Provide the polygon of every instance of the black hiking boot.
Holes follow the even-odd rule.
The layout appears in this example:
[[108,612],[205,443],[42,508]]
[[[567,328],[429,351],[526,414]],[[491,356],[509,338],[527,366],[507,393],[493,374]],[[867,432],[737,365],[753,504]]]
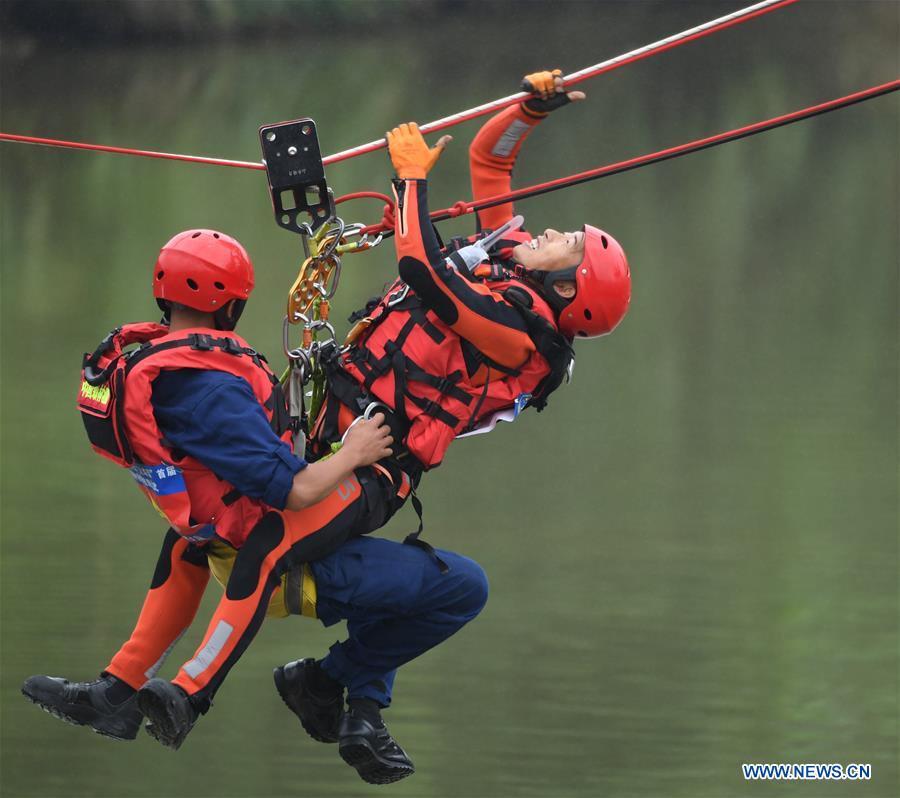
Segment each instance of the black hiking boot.
[[344,687],[328,676],[312,657],[292,662],[274,669],[273,674],[276,688],[286,706],[297,715],[304,730],[315,740],[325,743],[337,743],[339,738],[339,728],[344,709]]
[[339,731],[339,753],[346,763],[355,768],[362,779],[371,784],[386,784],[398,781],[413,774],[415,770],[413,763],[392,737],[377,712],[373,715],[369,712],[362,712],[352,705],[356,703],[351,700],[351,709],[342,716]]
[[138,706],[148,720],[145,728],[150,735],[165,746],[177,750],[181,746],[200,714],[191,702],[188,696],[180,687],[162,679],[154,678],[145,683],[137,695]]
[[28,678],[23,684],[21,690],[24,696],[52,715],[70,724],[88,726],[101,735],[118,740],[134,740],[140,727],[142,716],[137,704],[136,693],[124,682],[109,674],[103,673],[100,678],[92,682],[70,682],[64,678],[35,675]]

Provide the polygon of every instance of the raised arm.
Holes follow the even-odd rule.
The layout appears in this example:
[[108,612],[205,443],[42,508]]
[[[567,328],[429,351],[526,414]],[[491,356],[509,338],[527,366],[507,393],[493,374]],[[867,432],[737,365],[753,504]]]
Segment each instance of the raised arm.
[[[508,192],[511,188],[511,175],[520,149],[532,129],[552,111],[569,102],[583,99],[585,95],[581,91],[565,92],[560,70],[532,73],[523,79],[533,88],[532,98],[505,109],[488,120],[482,127],[472,142],[469,151],[472,192],[475,200]],[[479,229],[495,229],[511,219],[514,213],[512,202],[478,211]]]
[[439,156],[439,147],[429,150],[416,126],[411,124],[401,126],[388,134],[389,149],[398,179],[394,181],[396,208],[395,242],[400,277],[412,288],[426,306],[461,337],[471,342],[489,358],[502,366],[516,368],[526,361],[535,348],[520,314],[484,284],[470,282],[443,258],[428,214],[426,174]]

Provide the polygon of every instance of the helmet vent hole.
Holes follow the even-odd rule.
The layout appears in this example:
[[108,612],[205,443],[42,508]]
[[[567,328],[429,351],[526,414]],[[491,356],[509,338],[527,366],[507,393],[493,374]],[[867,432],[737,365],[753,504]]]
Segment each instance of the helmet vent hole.
[[608,249],[608,241],[606,237],[607,236],[601,236],[601,242],[604,249]]
[[588,309],[584,309],[584,315],[586,319],[590,321],[592,318],[592,314],[590,310]]
[[162,270],[161,270],[156,274],[157,280],[159,280],[163,279],[164,275],[164,271]]
[[214,238],[219,239],[220,237],[220,235],[219,234],[214,232],[213,234],[212,234]]
[[194,239],[200,236],[201,234],[199,231],[192,234],[191,238]]
[[190,288],[195,291],[199,290],[199,287],[197,283],[193,279],[189,278],[187,278],[186,282],[189,287]]
[[583,331],[578,331],[577,334],[578,336],[583,337],[588,337],[587,333]]
[[225,289],[225,288],[224,284],[218,281],[217,280],[214,284],[215,288],[221,291]]

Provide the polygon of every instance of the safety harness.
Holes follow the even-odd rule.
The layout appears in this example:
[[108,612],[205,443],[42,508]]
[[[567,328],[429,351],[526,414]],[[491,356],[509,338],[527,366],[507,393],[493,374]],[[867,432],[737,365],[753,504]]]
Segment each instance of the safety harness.
[[[436,344],[442,343],[446,336],[432,321],[420,298],[398,279],[382,298],[351,315],[350,322],[368,319],[369,323],[362,336],[352,343],[344,356],[344,361],[354,365],[363,377],[361,388],[368,396],[377,380],[390,372],[395,380],[392,408],[408,426],[407,402],[413,404],[426,415],[438,420],[461,435],[476,428],[482,419],[481,412],[490,384],[490,373],[499,372],[508,376],[520,376],[521,369],[510,368],[494,361],[467,340],[461,340],[461,349],[465,362],[486,365],[488,376],[477,396],[459,387],[464,374],[461,368],[446,374],[436,374],[429,370],[429,365],[416,362],[403,348],[413,331],[420,329]],[[572,343],[545,318],[533,310],[536,293],[523,283],[514,283],[503,289],[500,294],[519,313],[538,352],[548,364],[549,372],[530,394],[523,406],[544,410],[549,396],[562,383],[574,358]],[[399,311],[408,314],[396,335],[383,345],[384,355],[378,356],[365,345],[374,331]],[[441,401],[445,397],[453,398],[469,410],[465,417],[451,413]],[[410,388],[411,381],[434,388],[438,398],[427,399]],[[331,367],[328,382],[341,386],[345,381]],[[363,400],[357,398],[343,402],[351,407]],[[503,273],[498,278],[509,283],[509,273]],[[424,468],[432,467],[435,463],[423,463]]]
[[92,353],[84,354],[78,405],[92,449],[130,471],[142,492],[178,533],[194,542],[205,542],[217,534],[238,547],[265,509],[261,502],[246,497],[199,462],[172,447],[156,424],[151,401],[152,382],[162,370],[193,369],[222,371],[243,378],[252,389],[277,436],[290,443],[290,419],[281,385],[266,363],[265,358],[234,333],[219,335],[200,329],[171,333],[166,326],[149,323],[123,325],[110,332]]

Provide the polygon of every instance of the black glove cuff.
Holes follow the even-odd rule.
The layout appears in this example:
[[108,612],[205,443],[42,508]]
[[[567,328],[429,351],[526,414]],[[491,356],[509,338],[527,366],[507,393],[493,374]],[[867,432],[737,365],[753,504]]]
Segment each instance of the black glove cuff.
[[537,114],[543,114],[557,109],[571,102],[566,92],[561,92],[545,100],[536,97],[526,100],[522,103],[526,110],[530,111]]

